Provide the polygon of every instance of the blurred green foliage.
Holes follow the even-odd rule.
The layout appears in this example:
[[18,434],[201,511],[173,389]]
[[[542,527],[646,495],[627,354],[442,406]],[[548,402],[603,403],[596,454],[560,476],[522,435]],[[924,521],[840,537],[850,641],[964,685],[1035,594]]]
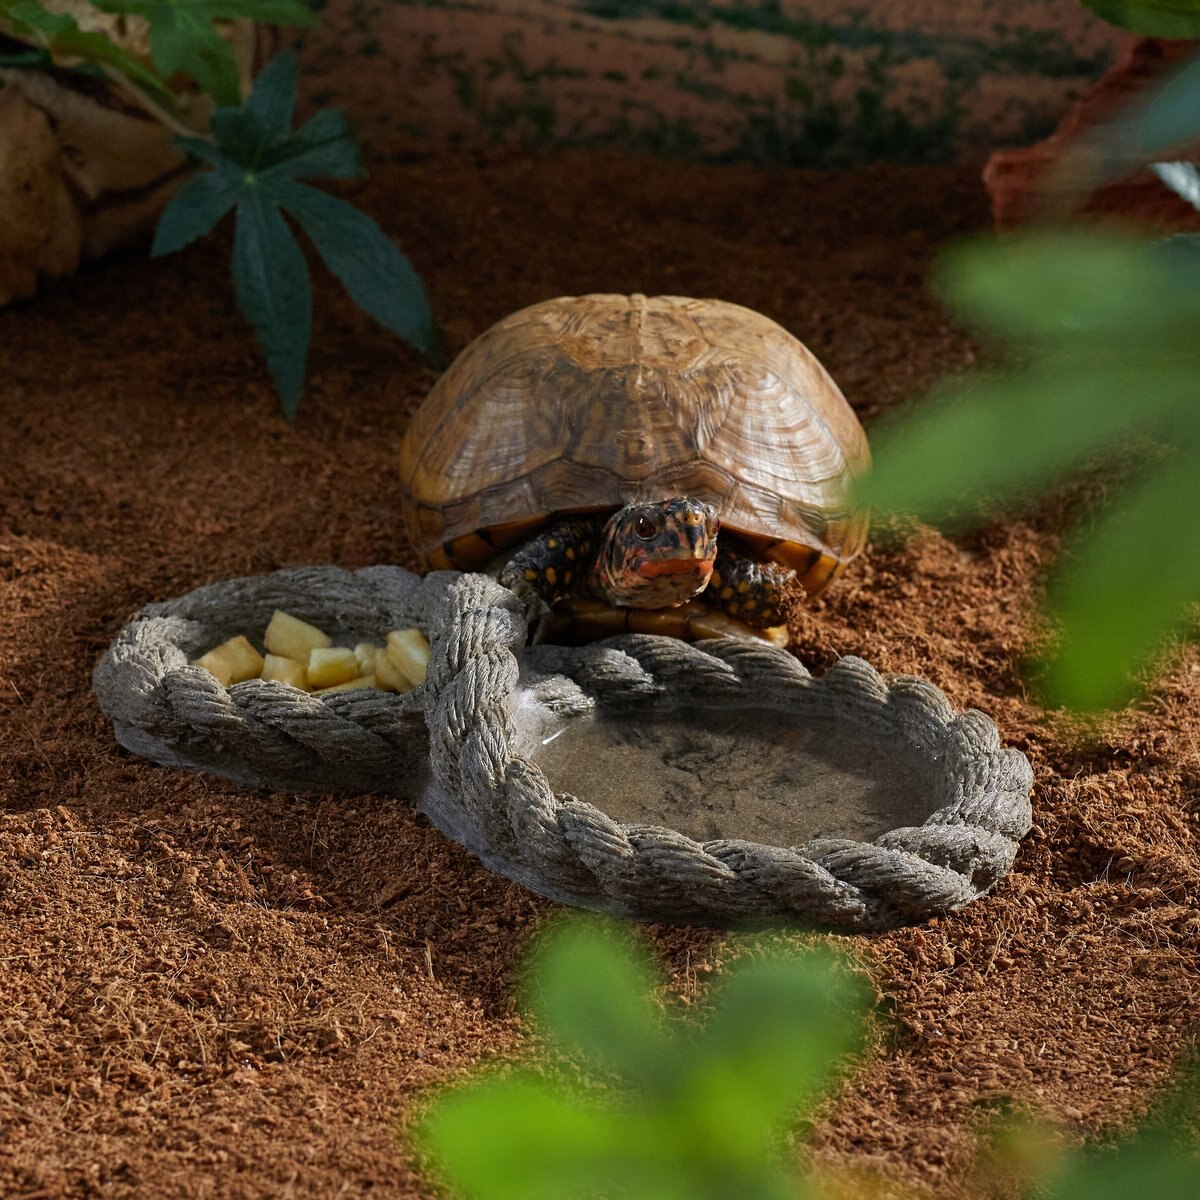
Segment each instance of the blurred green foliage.
[[1200,597],[1200,544],[1194,519],[1200,508],[1200,241],[1183,236],[1158,243],[1098,232],[1059,229],[962,246],[943,260],[939,281],[946,303],[964,321],[1019,354],[1017,365],[944,388],[909,417],[877,431],[874,470],[863,490],[864,499],[880,510],[909,513],[959,529],[977,519],[979,501],[1026,501],[1083,466],[1125,458],[1140,438],[1148,448],[1141,469],[1113,468],[1113,502],[1077,537],[1050,583],[1048,604],[1063,637],[1043,665],[1043,686],[1048,700],[1086,710],[1120,704],[1133,693],[1131,673],[1150,658],[1166,633],[1188,628],[1188,603]]
[[316,21],[311,9],[301,0],[90,0],[100,11],[141,16],[148,22],[152,62],[164,81],[178,72],[191,79],[221,105],[235,105],[240,99],[238,70],[230,45],[218,32],[213,22],[240,19],[248,19],[263,24],[291,27],[309,27]]
[[[947,307],[1011,364],[944,387],[906,417],[877,431],[875,470],[862,489],[862,498],[882,511],[907,513],[957,529],[978,521],[980,504],[1025,504],[1086,466],[1109,466],[1112,500],[1077,534],[1049,583],[1048,609],[1061,637],[1037,668],[1038,683],[1048,701],[1086,711],[1118,706],[1136,694],[1135,676],[1151,662],[1168,635],[1195,631],[1190,605],[1200,597],[1200,385],[1200,235],[1184,234],[1162,239],[1060,226],[960,246],[944,257],[936,280]],[[1153,96],[1085,140],[1071,159],[1078,172],[1059,172],[1055,187],[1072,178],[1076,201],[1090,187],[1200,133],[1200,59],[1183,67]],[[1189,163],[1156,163],[1158,178],[1200,208],[1200,173]]]
[[477,1200],[563,1200],[575,1196],[616,1195],[650,1200],[799,1200],[814,1193],[784,1153],[784,1134],[836,1076],[837,1066],[862,1045],[868,992],[846,963],[821,950],[800,954],[763,947],[739,960],[714,982],[703,1025],[665,1015],[657,1002],[657,981],[645,958],[614,927],[589,922],[560,929],[544,940],[526,973],[525,1001],[548,1052],[540,1065],[495,1070],[437,1095],[419,1131],[420,1146],[436,1174],[455,1195]]
[[1156,1200],[1194,1200],[1200,1193],[1200,1157],[1179,1128],[1155,1123],[1118,1147],[1068,1155],[1061,1166],[1051,1168],[1049,1187],[1041,1179],[1028,1188],[1028,1194],[1051,1200],[1130,1200],[1135,1197],[1148,1196]]
[[[875,1175],[805,1174],[796,1166],[786,1138],[865,1044],[868,991],[845,959],[822,949],[799,950],[785,941],[746,941],[744,954],[716,978],[697,1018],[664,1012],[657,976],[643,950],[615,925],[576,919],[543,936],[524,972],[523,1006],[539,1036],[540,1052],[531,1064],[482,1068],[470,1079],[435,1091],[417,1131],[417,1148],[427,1172],[456,1200],[566,1200],[621,1197],[630,1200],[806,1200],[918,1194]],[[1038,1126],[1016,1119],[996,1129],[983,1181],[991,1187],[1001,1176],[1012,1184],[1005,1194],[1040,1200],[1123,1200],[1149,1193],[1157,1200],[1193,1200],[1200,1192],[1200,1158],[1186,1131],[1197,1115],[1195,1074],[1154,1120],[1118,1145],[1070,1152]]]
[[1125,1200],[1147,1195],[1156,1200],[1192,1200],[1200,1194],[1200,1158],[1196,1122],[1200,1112],[1200,1076],[1193,1061],[1159,1099],[1155,1114],[1116,1143],[1092,1145],[1082,1149],[1066,1149],[1048,1127],[1013,1117],[992,1129],[986,1161],[991,1169],[982,1177],[993,1184],[998,1175],[1012,1184],[1003,1194],[1035,1200]]
[[149,31],[151,61],[148,65],[97,28],[81,28],[75,15],[47,9],[39,0],[0,0],[0,18],[10,33],[38,48],[43,53],[21,64],[28,69],[44,69],[63,60],[79,59],[74,68],[86,72],[97,70],[107,77],[122,80],[168,113],[176,111],[172,79],[177,73],[191,80],[221,104],[237,104],[240,98],[237,66],[230,44],[218,33],[214,23],[242,18],[279,26],[309,27],[316,19],[304,0],[90,0],[97,11],[145,17]]

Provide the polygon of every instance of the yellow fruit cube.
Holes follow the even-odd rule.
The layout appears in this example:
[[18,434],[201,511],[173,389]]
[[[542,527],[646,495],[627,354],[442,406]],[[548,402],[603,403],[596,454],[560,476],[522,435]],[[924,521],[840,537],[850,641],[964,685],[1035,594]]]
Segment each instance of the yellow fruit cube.
[[412,628],[390,632],[387,636],[386,654],[391,663],[416,686],[424,683],[430,652],[429,643],[420,629]]
[[378,687],[382,689],[401,693],[411,691],[415,685],[406,675],[395,667],[384,649],[378,647],[375,652],[374,671]]
[[349,682],[360,675],[358,661],[353,650],[345,647],[317,647],[310,652],[307,665],[308,684],[314,689],[321,689]]
[[290,658],[268,653],[265,658],[261,676],[264,680],[273,680],[285,683],[302,690],[308,690],[307,672],[304,664]]
[[223,643],[196,660],[195,664],[208,670],[225,686],[258,677],[263,667],[263,658],[244,636],[239,635]]
[[372,675],[365,675],[343,683],[319,689],[315,694],[319,695],[377,687],[376,677]]
[[280,610],[275,610],[264,636],[265,649],[275,655],[292,659],[302,664],[307,663],[311,652],[318,648],[332,647],[332,638],[319,629]]
[[359,673],[364,676],[373,673],[374,669],[376,651],[377,647],[372,643],[364,641],[357,644],[354,648],[354,652],[359,665]]

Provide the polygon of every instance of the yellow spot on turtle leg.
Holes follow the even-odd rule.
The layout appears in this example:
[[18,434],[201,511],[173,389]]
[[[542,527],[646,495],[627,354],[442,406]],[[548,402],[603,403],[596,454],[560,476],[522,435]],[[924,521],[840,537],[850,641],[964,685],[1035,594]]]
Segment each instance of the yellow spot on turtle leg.
[[750,581],[744,579],[737,584],[737,593],[745,595],[750,589]]
[[547,566],[544,571],[545,580],[552,586],[557,584],[557,574],[556,569],[552,566]]
[[722,600],[731,600],[735,592],[731,586],[723,587],[719,593]]
[[576,552],[574,547],[568,546],[565,551],[566,558],[573,561],[576,557]]
[[539,578],[538,573],[534,568],[526,568],[523,573],[525,580],[529,582],[536,582]]
[[554,537],[547,538],[546,545],[548,549],[557,549],[560,543],[558,538]]

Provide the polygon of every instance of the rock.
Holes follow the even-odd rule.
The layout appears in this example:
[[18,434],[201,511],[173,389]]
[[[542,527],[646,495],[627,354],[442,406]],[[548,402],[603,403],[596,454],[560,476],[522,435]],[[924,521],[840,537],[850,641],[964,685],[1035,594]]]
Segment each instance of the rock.
[[[1005,232],[1038,216],[1042,186],[1052,168],[1081,136],[1110,118],[1196,51],[1196,42],[1130,37],[1124,42],[1114,66],[1076,102],[1051,136],[1030,146],[993,152],[984,167],[983,180],[990,197],[996,229]],[[1100,219],[1116,219],[1165,230],[1200,229],[1200,213],[1162,184],[1150,171],[1144,170],[1096,190],[1079,212]]]
[[[174,145],[175,130],[204,132],[214,106],[211,99],[188,84],[179,90],[172,128],[121,86],[71,69],[78,60],[56,59],[52,70],[0,69],[0,306],[34,295],[41,280],[73,274],[80,262],[147,239],[170,196],[191,171],[187,156]],[[241,20],[229,23],[225,31],[233,49],[243,93],[248,95],[255,63],[264,62],[278,43],[274,32]],[[141,25],[116,17],[101,13],[82,0],[60,0],[59,6],[77,18],[83,28],[103,29],[132,53],[148,53]]]

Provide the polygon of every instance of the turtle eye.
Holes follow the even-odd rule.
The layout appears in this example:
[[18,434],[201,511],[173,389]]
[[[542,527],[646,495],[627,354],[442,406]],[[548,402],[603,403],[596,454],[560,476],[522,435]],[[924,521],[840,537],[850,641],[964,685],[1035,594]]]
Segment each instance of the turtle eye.
[[647,541],[651,540],[660,532],[658,523],[651,517],[645,514],[641,514],[635,519],[634,532],[639,539]]

